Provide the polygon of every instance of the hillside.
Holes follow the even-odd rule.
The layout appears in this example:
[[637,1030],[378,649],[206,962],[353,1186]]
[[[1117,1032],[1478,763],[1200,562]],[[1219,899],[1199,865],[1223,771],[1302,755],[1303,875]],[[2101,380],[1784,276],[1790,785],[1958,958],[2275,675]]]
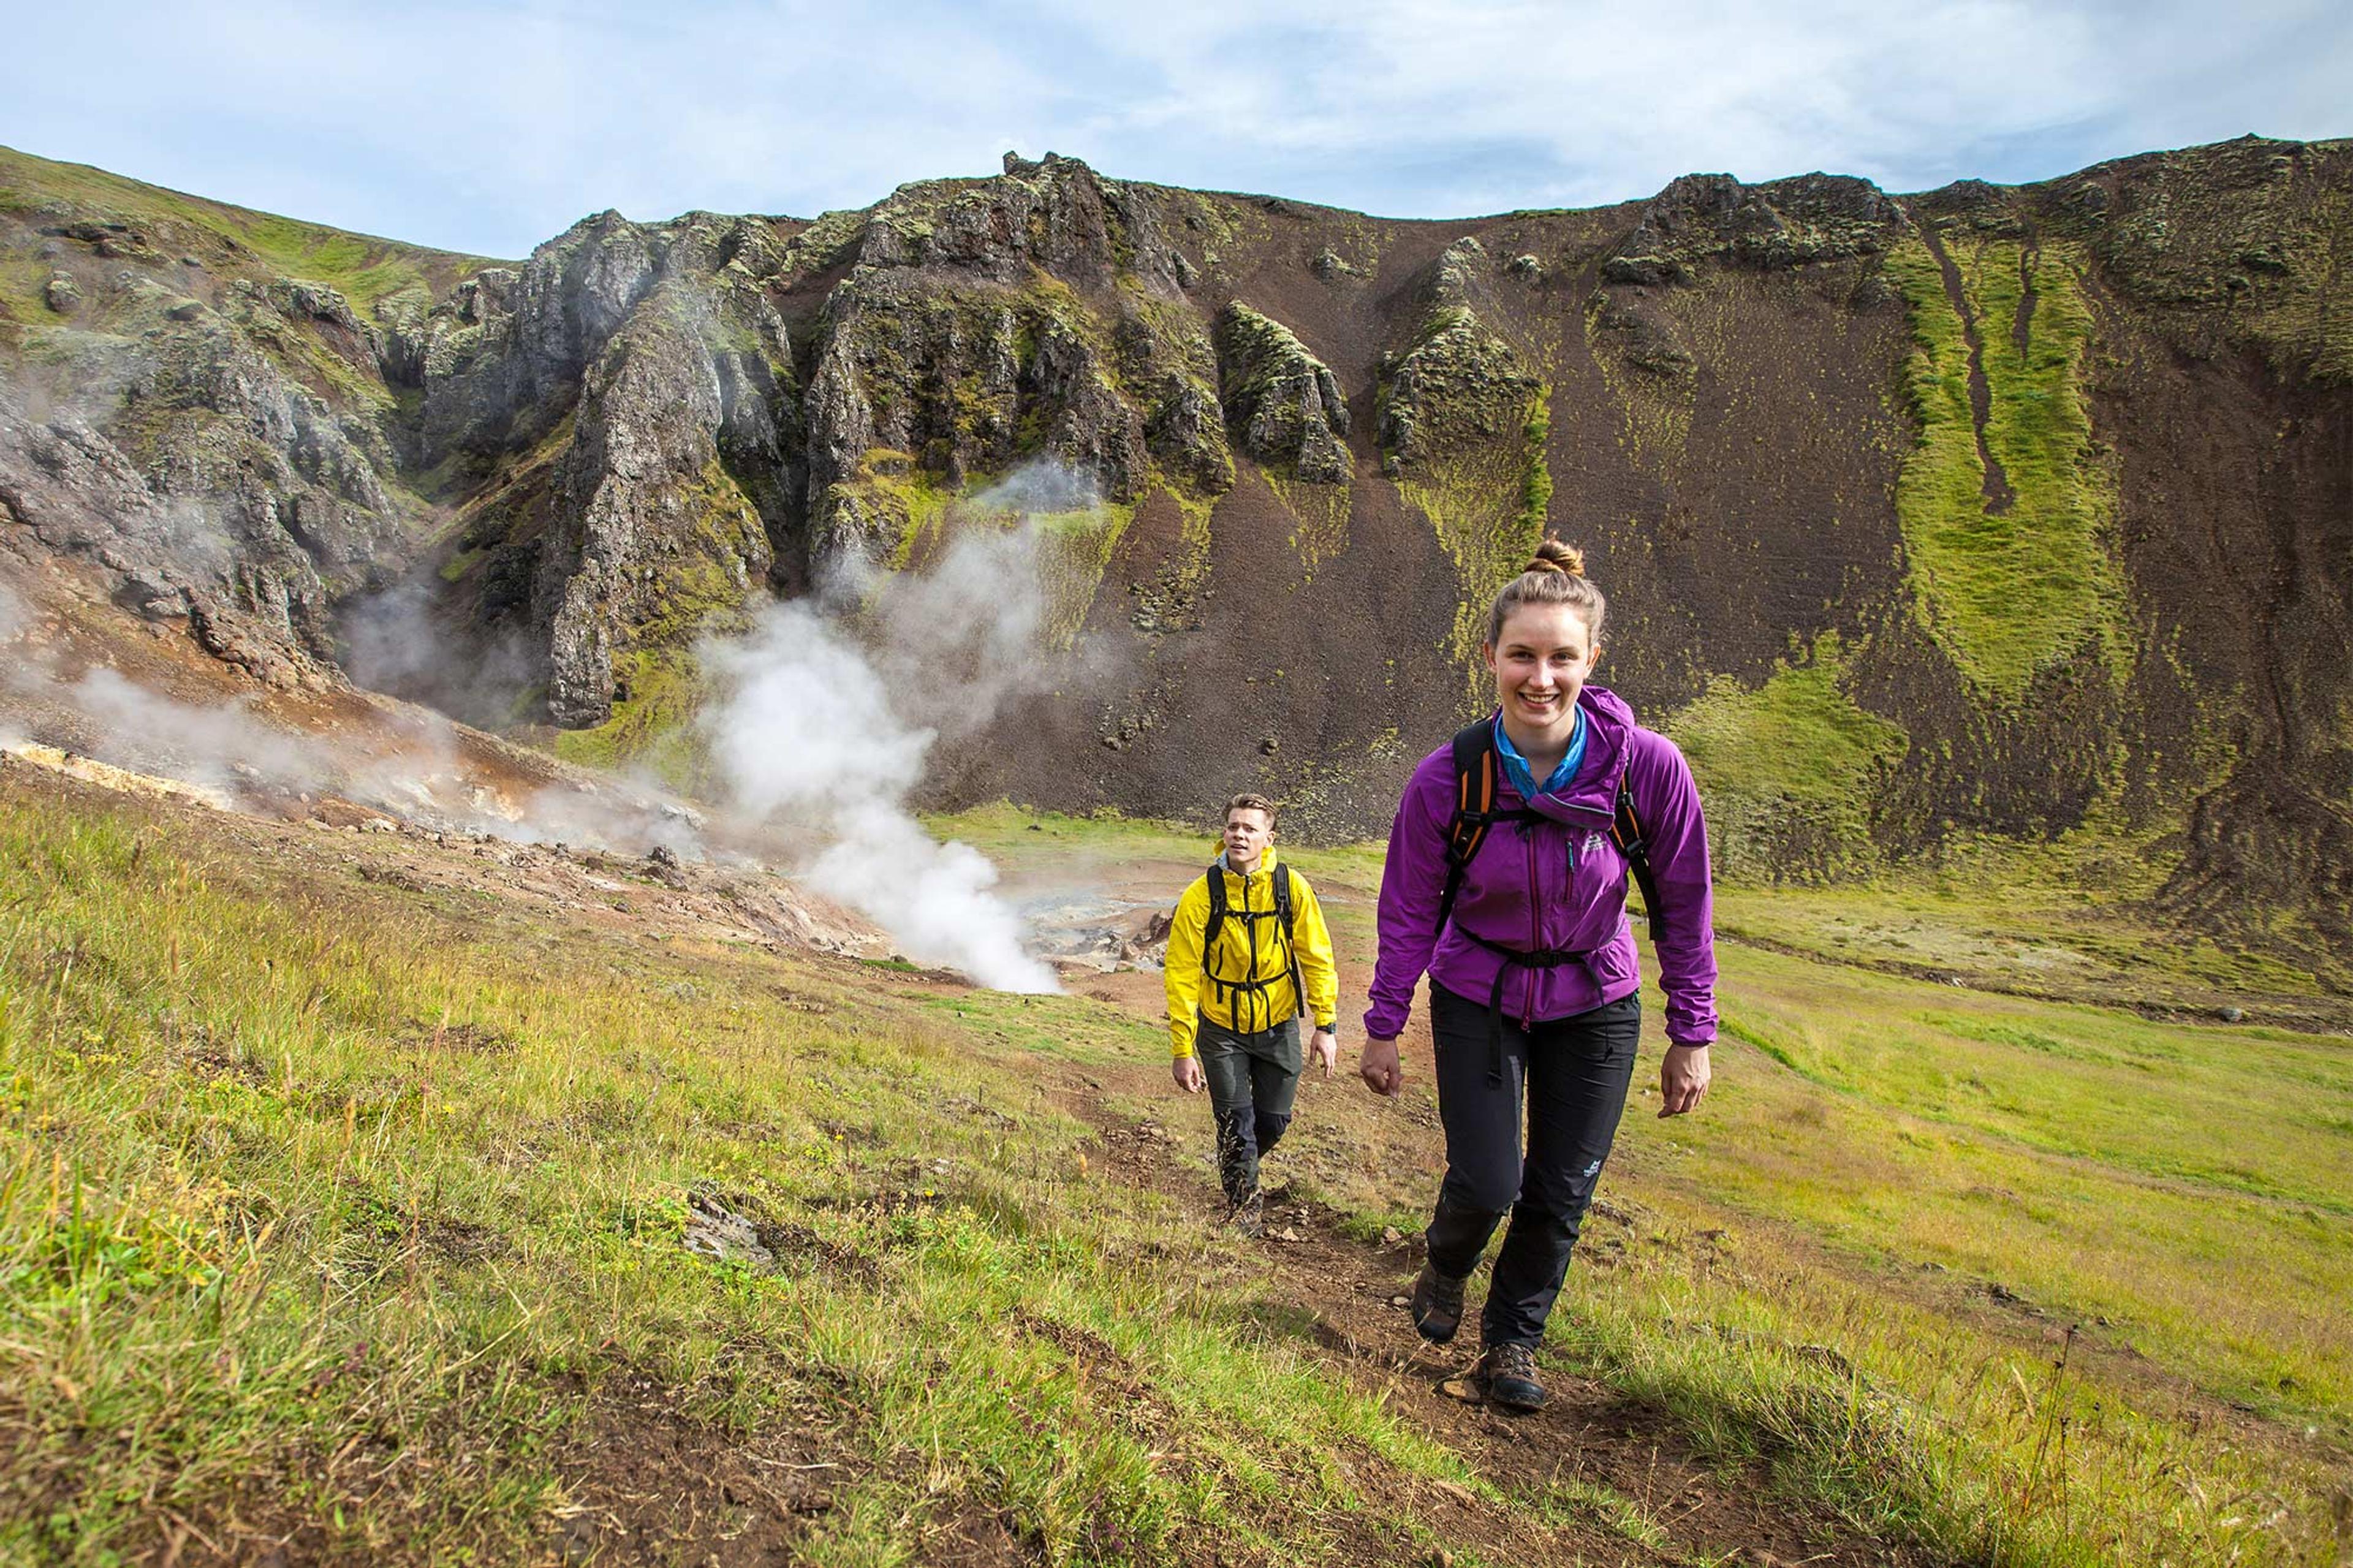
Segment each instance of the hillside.
[[444,256],[231,209],[83,169],[0,153],[0,552],[34,598],[90,594],[280,689],[358,680],[596,763],[656,759],[692,782],[674,737],[703,687],[695,642],[860,563],[918,569],[1001,511],[991,485],[1051,465],[1044,644],[1068,668],[935,761],[930,799],[1186,815],[1242,785],[1268,789],[1326,837],[1378,829],[1405,768],[1464,710],[1475,607],[1545,527],[1585,544],[1615,606],[1606,679],[1686,742],[1708,792],[1723,868],[1749,880],[1813,882],[2007,844],[2094,843],[2071,867],[2211,931],[2332,966],[2353,931],[2352,666],[2353,145],[2249,140],[2123,160],[2045,184],[1896,195],[1832,174],[1751,185],[1700,174],[1620,207],[1416,223],[1118,181],[1050,155],[988,179],[919,182],[856,214],[586,220],[521,263]]
[[[2146,1019],[1843,966],[1828,935],[1801,955],[1726,946],[1718,1085],[1704,1116],[1662,1123],[1633,1104],[1544,1353],[1554,1405],[1506,1422],[1450,1384],[1471,1354],[1420,1346],[1397,1306],[1440,1153],[1422,1031],[1408,1035],[1409,1090],[1394,1103],[1312,1078],[1268,1178],[1285,1193],[1262,1239],[1219,1231],[1206,1108],[1169,1091],[1151,973],[1077,975],[1072,997],[987,994],[892,961],[775,942],[659,866],[556,848],[500,855],[479,838],[278,822],[102,790],[10,752],[0,767],[0,1559],[11,1562],[896,1563],[1487,1564],[2317,1568],[2339,1552],[2353,1396],[2342,1037]],[[1155,900],[1204,853],[1197,837],[996,808],[947,825],[992,851],[1022,895]],[[1351,992],[1367,967],[1377,856],[1353,848],[1296,857],[1324,893]]]

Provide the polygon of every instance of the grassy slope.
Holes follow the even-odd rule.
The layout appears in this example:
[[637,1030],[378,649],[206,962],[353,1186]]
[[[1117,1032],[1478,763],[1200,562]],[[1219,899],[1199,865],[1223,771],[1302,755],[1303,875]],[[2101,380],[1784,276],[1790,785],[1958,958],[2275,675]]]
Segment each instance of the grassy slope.
[[[510,1558],[598,1494],[586,1437],[633,1418],[614,1390],[644,1387],[732,1452],[794,1434],[832,1489],[795,1548],[812,1563],[896,1563],[960,1520],[1000,1520],[1060,1562],[1154,1561],[1208,1531],[1240,1560],[1318,1561],[1362,1508],[1400,1554],[1432,1538],[1413,1507],[1367,1497],[1378,1476],[1482,1484],[1431,1437],[1319,1367],[1166,1196],[1091,1173],[1084,1131],[1044,1092],[1052,1063],[1143,1087],[1157,1078],[1157,1030],[1097,1003],[963,994],[879,967],[568,930],[472,895],[356,885],[340,856],[301,863],[125,806],[63,801],[0,779],[0,1542],[13,1556],[92,1562],[234,1517],[325,1552]],[[1872,976],[1729,948],[1723,1086],[1705,1118],[1666,1125],[1634,1114],[1551,1355],[1668,1414],[1714,1454],[1769,1458],[1784,1483],[1879,1528],[2009,1563],[2311,1561],[2322,1471],[2276,1427],[2184,1425],[2227,1395],[2347,1441],[2346,1132],[2317,1110],[2353,1088],[2339,1042],[2196,1030]],[[1419,1123],[1332,1093],[1279,1165],[1373,1228],[1412,1220],[1430,1152]],[[1198,860],[1203,840],[1145,824],[1029,819],[1000,808],[953,825],[1015,865]],[[1377,849],[1303,850],[1352,965],[1367,952]],[[695,1259],[681,1245],[694,1194],[768,1219],[776,1271]],[[2220,1150],[2210,1128],[2254,1106],[2273,1131],[2268,1150]],[[2070,1370],[2054,1374],[2047,1336],[2085,1321]]]
[[[2105,1008],[2007,996],[1833,964],[1847,932],[1917,941],[1915,960],[1976,942],[1968,970],[1989,981],[2115,995],[2109,950],[2159,940],[2053,892],[1947,883],[1794,895],[1727,889],[1725,924],[1760,931],[1814,957],[1723,944],[1721,1082],[1705,1115],[1668,1124],[1630,1113],[1604,1195],[1642,1217],[1631,1234],[1598,1222],[1555,1347],[1561,1360],[1668,1407],[1729,1453],[1807,1451],[1821,1389],[1789,1372],[1809,1345],[1853,1363],[1883,1409],[1850,1403],[1841,1447],[1799,1464],[1807,1489],[1903,1520],[1959,1550],[2014,1562],[2303,1561],[2317,1545],[2328,1476],[2353,1440],[2353,1254],[2343,1240],[2353,1206],[2353,1055],[2340,1037],[2157,1023]],[[1064,855],[1081,844],[1128,861],[1199,858],[1205,840],[1145,824],[1045,818],[1040,835],[1002,807],[940,823],[999,856]],[[1328,1163],[1294,1154],[1334,1203],[1407,1229],[1419,1225],[1372,1131],[1346,1126]],[[1293,851],[1325,896],[1344,955],[1369,958],[1377,848]],[[2198,1436],[2197,1405],[2262,1411],[2278,1424],[2250,1433]],[[2140,988],[2161,995],[2217,979],[2190,957],[2138,973]],[[2312,981],[2267,970],[2261,980],[2309,995]]]
[[376,302],[420,284],[437,291],[469,272],[499,263],[491,258],[466,257],[345,232],[174,192],[83,165],[51,162],[0,146],[0,207],[28,212],[51,200],[152,230],[175,245],[204,241],[224,243],[277,274],[328,285],[342,292],[364,319],[372,316]]
[[[1082,1002],[997,1000],[972,1024],[886,968],[785,963],[737,951],[670,952],[550,929],[447,896],[421,899],[285,880],[221,842],[178,846],[136,811],[82,810],[11,789],[0,823],[0,904],[16,911],[0,958],[0,1557],[99,1563],[152,1543],[165,1520],[294,1531],[311,1551],[512,1560],[562,1516],[581,1483],[566,1470],[613,1380],[646,1380],[732,1444],[784,1423],[825,1431],[841,1480],[798,1549],[810,1563],[899,1563],[929,1527],[976,1511],[1039,1541],[1058,1561],[1155,1553],[1178,1531],[1213,1528],[1245,1559],[1310,1559],[1358,1494],[1336,1458],[1460,1484],[1461,1466],[1273,1341],[1236,1296],[1199,1287],[1200,1237],[1170,1226],[1164,1198],[1090,1180],[1079,1125],[1047,1104],[1019,1063],[1034,1052],[1086,1059],[1145,1049],[1153,1032]],[[680,1245],[695,1191],[783,1223],[777,1273],[699,1260]],[[1394,1515],[1386,1528],[1404,1551],[1420,1526]],[[1102,1346],[1096,1366],[1060,1342]]]

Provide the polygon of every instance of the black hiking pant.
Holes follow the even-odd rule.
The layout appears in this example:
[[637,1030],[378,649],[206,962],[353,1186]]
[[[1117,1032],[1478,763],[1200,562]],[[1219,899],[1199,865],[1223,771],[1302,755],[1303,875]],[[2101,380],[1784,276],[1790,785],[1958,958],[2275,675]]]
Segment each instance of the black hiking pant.
[[[1527,1030],[1507,1018],[1504,1025],[1504,1068],[1501,1087],[1489,1088],[1490,1015],[1486,1002],[1461,996],[1432,983],[1430,995],[1439,1102],[1447,1143],[1448,1169],[1426,1239],[1429,1261],[1443,1276],[1464,1279],[1474,1270],[1497,1224],[1508,1210],[1511,1223],[1495,1259],[1482,1322],[1485,1345],[1538,1345],[1628,1097],[1640,1032],[1641,1008],[1635,994],[1570,1017],[1537,1021]],[[1526,1134],[1525,1156],[1520,1140],[1524,1102]]]
[[1291,1121],[1303,1060],[1298,1022],[1296,1016],[1264,1031],[1240,1032],[1202,1018],[1197,1030],[1196,1051],[1203,1069],[1215,1119],[1221,1184],[1229,1204],[1240,1204],[1258,1189],[1260,1158],[1280,1141]]

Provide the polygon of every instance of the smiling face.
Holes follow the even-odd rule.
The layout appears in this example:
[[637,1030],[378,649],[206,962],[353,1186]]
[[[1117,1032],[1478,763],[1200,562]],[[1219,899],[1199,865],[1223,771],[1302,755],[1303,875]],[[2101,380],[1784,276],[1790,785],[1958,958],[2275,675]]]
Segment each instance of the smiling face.
[[1248,875],[1254,871],[1259,859],[1272,839],[1273,828],[1267,814],[1255,808],[1243,806],[1231,809],[1227,815],[1223,840],[1228,865],[1238,873]]
[[1585,616],[1572,605],[1526,604],[1513,608],[1504,618],[1498,640],[1483,647],[1507,730],[1521,751],[1565,749],[1572,733],[1576,701],[1599,657]]

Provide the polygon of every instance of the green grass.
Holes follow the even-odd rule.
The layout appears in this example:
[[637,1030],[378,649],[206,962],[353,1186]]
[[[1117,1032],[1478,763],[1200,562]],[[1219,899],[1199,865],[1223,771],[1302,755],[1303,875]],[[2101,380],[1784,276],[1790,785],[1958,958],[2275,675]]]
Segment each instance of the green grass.
[[[1957,236],[1946,237],[1977,332],[1990,399],[1983,442],[2016,495],[2007,512],[1989,510],[1969,391],[1969,345],[1937,259],[1924,242],[1908,237],[1889,253],[1887,269],[1906,300],[1915,342],[1908,388],[1920,435],[1900,474],[1896,501],[1915,600],[1932,636],[1980,692],[2005,703],[2020,701],[2038,671],[2091,648],[2104,659],[2110,679],[2121,679],[2131,644],[2122,626],[2123,576],[2113,554],[2115,479],[2094,447],[2083,392],[2094,331],[2071,255],[2054,247],[2024,251],[2015,241],[1986,240],[1965,246]],[[2022,352],[2015,334],[2029,277],[2035,290],[2030,332]]]
[[[578,1489],[560,1464],[635,1385],[733,1447],[785,1430],[822,1440],[835,1500],[795,1550],[812,1564],[898,1562],[928,1525],[973,1510],[1000,1519],[1051,1563],[1160,1561],[1181,1531],[1213,1535],[1243,1559],[1307,1561],[1361,1498],[1334,1458],[1463,1484],[1462,1463],[1326,1373],[1260,1315],[1250,1289],[1205,1282],[1214,1248],[1156,1193],[1090,1178],[1082,1127],[1054,1109],[1020,1064],[1029,1047],[942,1015],[920,983],[849,963],[786,963],[720,946],[649,944],[506,913],[462,892],[397,898],[316,867],[293,872],[237,843],[182,842],[135,809],[74,807],[0,782],[0,1555],[97,1564],[158,1550],[181,1519],[216,1541],[231,1529],[298,1533],[315,1553],[512,1562],[543,1545]],[[681,1245],[696,1193],[769,1218],[786,1255],[774,1270],[709,1262]],[[1094,1061],[1149,1033],[1080,1001],[988,998],[997,1016]]]
[[1477,707],[1484,671],[1478,659],[1493,596],[1524,568],[1544,534],[1551,489],[1546,450],[1549,426],[1549,387],[1534,392],[1514,440],[1456,442],[1398,481],[1400,493],[1427,518],[1455,567],[1460,601],[1444,655],[1465,670],[1465,707]]
[[[1767,1463],[1785,1487],[1831,1504],[1883,1538],[1913,1534],[1968,1561],[2000,1563],[2328,1563],[2329,1510],[2353,1436],[2353,1254],[2343,1240],[2353,1206],[2353,1057],[2341,1037],[2266,1026],[2155,1022],[2105,1007],[2000,994],[1829,962],[1903,957],[2001,984],[2067,985],[2086,997],[2118,994],[2117,963],[2173,942],[2114,905],[2087,902],[2079,847],[2036,882],[2011,879],[2022,862],[1957,867],[1934,879],[1781,892],[1734,886],[1720,890],[1721,925],[1816,953],[1811,959],[1723,942],[1716,1086],[1700,1116],[1657,1120],[1653,1037],[1555,1328],[1549,1355],[1671,1416],[1705,1453]],[[1277,1161],[1369,1236],[1418,1227],[1437,1166],[1411,1118],[1346,1093],[1314,1100]],[[1171,861],[1170,882],[1208,839],[1125,821],[1036,818],[995,807],[943,823],[1015,866]],[[1333,917],[1344,967],[1369,960],[1379,853],[1300,853]],[[2131,972],[2147,993],[2194,1003],[2219,979],[2260,980],[2320,1005],[2317,984],[2261,961],[2170,952]],[[1407,1110],[1428,1104],[1426,1062],[1412,1047]]]

